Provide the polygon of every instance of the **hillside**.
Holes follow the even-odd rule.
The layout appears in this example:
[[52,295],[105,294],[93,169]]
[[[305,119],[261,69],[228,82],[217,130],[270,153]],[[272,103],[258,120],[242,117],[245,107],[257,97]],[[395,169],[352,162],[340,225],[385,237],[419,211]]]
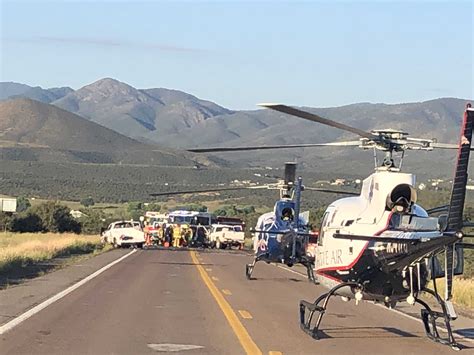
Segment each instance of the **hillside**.
[[20,97],[33,99],[45,103],[49,103],[59,99],[73,91],[73,89],[66,87],[44,89],[38,86],[34,87],[28,86],[28,85],[11,82],[0,82],[0,100],[11,98],[16,98]]
[[[110,163],[164,165],[179,165],[192,166],[196,164],[191,155],[161,148],[155,145],[144,144],[69,112],[51,105],[28,99],[20,98],[0,102],[0,148],[3,160],[49,161],[59,162]],[[202,157],[202,163],[209,164],[206,159]]]

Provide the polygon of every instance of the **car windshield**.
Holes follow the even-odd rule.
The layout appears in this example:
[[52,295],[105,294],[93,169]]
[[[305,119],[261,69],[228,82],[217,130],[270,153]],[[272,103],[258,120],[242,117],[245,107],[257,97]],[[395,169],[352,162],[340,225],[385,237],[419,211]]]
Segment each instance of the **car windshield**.
[[115,224],[115,228],[131,228],[134,226],[131,223],[127,222],[122,222],[124,223],[119,223]]

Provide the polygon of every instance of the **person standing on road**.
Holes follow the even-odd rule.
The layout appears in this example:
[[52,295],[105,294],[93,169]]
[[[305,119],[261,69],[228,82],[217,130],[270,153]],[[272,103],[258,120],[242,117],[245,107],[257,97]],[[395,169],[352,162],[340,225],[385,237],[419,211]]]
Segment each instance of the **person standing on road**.
[[173,246],[176,247],[180,247],[181,237],[181,230],[179,225],[177,224],[175,224],[173,230]]
[[165,231],[165,243],[168,243],[164,245],[168,247],[172,245],[173,237],[173,230],[172,225],[166,225],[166,224],[164,225]]

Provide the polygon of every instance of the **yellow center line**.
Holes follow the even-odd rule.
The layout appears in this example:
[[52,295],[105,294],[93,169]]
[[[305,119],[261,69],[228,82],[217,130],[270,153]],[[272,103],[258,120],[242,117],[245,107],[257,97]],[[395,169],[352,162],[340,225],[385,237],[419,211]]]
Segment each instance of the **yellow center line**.
[[244,310],[240,310],[238,311],[241,316],[243,317],[241,318],[248,319],[253,319],[252,315],[247,311]]
[[214,284],[209,276],[204,269],[199,263],[197,259],[194,251],[190,251],[191,257],[199,272],[202,279],[219,306],[238,339],[244,350],[248,354],[261,355],[262,353],[245,328],[234,311],[232,309],[230,305],[218,289]]
[[232,295],[231,291],[227,289],[222,289],[222,293],[226,295]]

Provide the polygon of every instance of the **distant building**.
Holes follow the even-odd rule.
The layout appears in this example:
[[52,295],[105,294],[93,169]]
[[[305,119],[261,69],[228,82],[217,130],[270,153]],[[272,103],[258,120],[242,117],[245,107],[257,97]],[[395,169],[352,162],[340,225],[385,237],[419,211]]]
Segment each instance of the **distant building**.
[[17,199],[13,197],[3,196],[3,194],[0,198],[0,211],[5,212],[9,212],[11,213],[16,212],[17,204]]
[[331,183],[331,185],[336,186],[343,186],[345,184],[346,180],[341,178],[337,179],[335,179],[334,182]]
[[82,212],[78,210],[71,210],[70,213],[71,216],[76,219],[83,217],[87,217],[87,215]]

